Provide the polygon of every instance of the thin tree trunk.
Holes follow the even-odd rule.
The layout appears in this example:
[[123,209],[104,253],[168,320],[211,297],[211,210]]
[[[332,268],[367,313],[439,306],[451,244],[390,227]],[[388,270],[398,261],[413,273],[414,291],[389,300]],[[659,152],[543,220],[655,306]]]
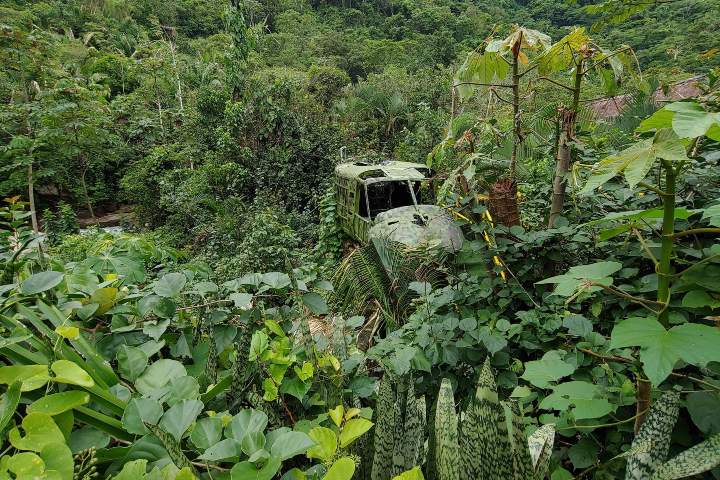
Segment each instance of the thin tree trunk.
[[663,208],[663,217],[661,247],[659,263],[657,271],[658,279],[658,284],[657,301],[666,304],[658,317],[660,323],[667,328],[669,323],[670,283],[672,268],[671,264],[674,240],[672,236],[674,232],[675,210],[676,178],[676,173],[671,162],[662,159],[662,166],[665,173],[665,178],[664,195],[662,196]]
[[517,153],[521,138],[520,105],[519,82],[520,82],[519,67],[519,55],[522,42],[522,36],[513,47],[512,77],[513,107],[513,141],[510,168],[510,179],[515,182],[516,171]]
[[28,180],[28,194],[30,206],[31,220],[33,231],[37,234],[39,231],[39,227],[38,223],[34,193],[33,166],[31,162],[28,166],[27,176]]
[[563,212],[566,194],[567,176],[570,169],[571,157],[571,152],[570,141],[574,138],[576,118],[579,110],[581,87],[584,74],[583,70],[585,58],[584,56],[579,58],[575,71],[575,80],[573,88],[573,98],[570,110],[562,108],[560,111],[560,135],[558,139],[558,143],[556,157],[556,168],[553,183],[553,188],[550,213],[548,224],[548,228],[553,228],[557,219]]
[[570,142],[574,133],[573,131],[574,115],[572,111],[561,108],[559,116],[560,131],[558,139],[558,143],[556,161],[556,167],[553,182],[552,196],[550,214],[548,224],[548,228],[553,228],[559,216],[562,214],[564,205],[567,180],[567,174],[569,170],[571,154]]
[[637,390],[636,391],[636,417],[634,425],[634,431],[637,433],[645,419],[648,408],[649,409],[651,402],[651,383],[646,379],[638,377],[636,383]]
[[99,224],[95,216],[89,196],[86,183],[86,175],[87,167],[83,167],[81,177],[81,183],[83,190],[83,192],[86,202],[91,218],[95,221],[96,225],[100,225]]
[[183,96],[182,91],[181,82],[179,74],[177,67],[177,63],[175,53],[175,47],[173,41],[169,39],[168,43],[170,48],[172,62],[177,84],[177,91],[176,96],[178,97],[179,105],[179,111],[182,113],[184,110]]

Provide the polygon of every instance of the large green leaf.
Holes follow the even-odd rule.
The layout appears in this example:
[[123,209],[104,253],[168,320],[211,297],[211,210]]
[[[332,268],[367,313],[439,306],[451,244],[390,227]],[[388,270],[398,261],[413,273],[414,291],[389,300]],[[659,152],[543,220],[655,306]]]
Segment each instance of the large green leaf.
[[633,187],[643,180],[658,158],[673,161],[687,160],[684,143],[668,129],[664,129],[657,132],[653,138],[642,140],[616,154],[605,158],[596,164],[590,177],[582,190],[580,194],[587,194],[622,172],[628,184]]
[[603,397],[601,389],[597,386],[591,383],[582,381],[570,381],[552,387],[553,393],[544,398],[538,408],[556,410],[561,412],[570,411],[576,420],[595,418],[603,417],[616,409],[607,399]]
[[27,411],[29,413],[34,412],[45,413],[52,416],[59,414],[90,402],[90,396],[87,392],[70,390],[70,391],[47,395],[37,400],[28,406]]
[[204,451],[204,453],[198,458],[202,460],[211,461],[220,461],[239,456],[240,448],[240,442],[234,439],[224,439],[212,445]]
[[95,384],[91,376],[83,369],[74,362],[66,360],[56,360],[51,366],[51,370],[56,374],[52,381],[80,386],[89,388],[94,386]]
[[162,297],[171,298],[178,296],[182,291],[187,281],[185,275],[181,273],[168,273],[157,281],[154,286],[153,289],[156,294]]
[[206,449],[220,441],[222,435],[223,425],[222,419],[218,416],[211,417],[205,417],[199,420],[198,420],[191,433],[190,439],[195,446],[202,449]]
[[183,435],[195,420],[202,410],[204,405],[198,400],[184,400],[176,404],[166,411],[161,420],[159,426],[165,431],[171,435],[179,442]]
[[22,438],[18,428],[13,428],[9,433],[9,439],[11,444],[16,448],[20,450],[27,450],[39,452],[47,445],[54,443],[65,443],[65,439],[63,434],[49,414],[35,412],[27,414],[22,420],[22,427],[26,435]]
[[314,292],[308,292],[302,295],[302,300],[304,305],[311,310],[312,313],[316,315],[325,315],[328,311],[328,307],[326,302],[324,298],[320,295]]
[[641,122],[637,130],[639,132],[645,132],[663,129],[671,127],[677,136],[681,138],[693,138],[706,135],[714,138],[714,131],[720,127],[720,113],[716,112],[707,112],[699,103],[692,101],[684,101],[669,104]]
[[351,480],[355,471],[355,461],[349,457],[342,457],[334,462],[323,477],[323,480]]
[[525,367],[525,371],[521,377],[539,388],[546,388],[550,387],[550,383],[558,380],[573,373],[576,367],[562,360],[560,352],[553,350],[545,353],[541,360],[526,362]]
[[41,387],[46,384],[50,378],[47,365],[11,365],[9,366],[0,367],[0,384],[6,384],[11,385],[16,382],[22,382],[21,391],[30,391]]
[[163,413],[162,405],[157,401],[149,398],[132,398],[123,412],[122,421],[123,428],[130,433],[142,435],[150,433],[145,424],[156,425],[160,419]]
[[643,370],[654,385],[658,385],[667,378],[679,360],[701,367],[712,361],[720,361],[720,351],[717,347],[720,343],[720,330],[705,325],[689,323],[682,324],[667,330],[654,318],[641,318],[633,317],[618,323],[614,328],[611,335],[611,348],[620,348],[634,346],[641,347],[640,358],[643,364]]
[[21,289],[22,293],[29,295],[40,293],[53,288],[61,283],[64,277],[64,273],[55,271],[44,271],[31,276],[21,284]]
[[589,38],[586,33],[584,27],[575,28],[575,29],[553,45],[544,53],[538,59],[538,72],[541,75],[548,75],[556,72],[568,70],[573,64],[574,55],[578,54],[581,47],[589,42]]
[[73,480],[74,466],[72,453],[68,446],[63,442],[46,444],[39,453],[44,462],[46,471],[54,471],[59,473],[61,480]]
[[295,456],[306,452],[309,448],[314,446],[315,444],[312,438],[305,433],[296,431],[291,431],[280,435],[279,437],[275,439],[270,449],[272,455],[281,458],[283,461]]
[[337,435],[331,429],[324,427],[316,427],[309,431],[309,436],[315,443],[315,445],[307,450],[307,456],[310,458],[316,458],[322,460],[323,462],[327,462],[334,456],[337,449]]
[[682,138],[693,138],[705,135],[712,125],[720,122],[720,114],[716,112],[706,112],[702,106],[694,102],[674,102],[664,108],[675,113],[672,119],[672,126],[675,133]]
[[460,102],[465,101],[471,96],[477,87],[469,83],[476,83],[491,84],[495,79],[502,80],[506,77],[509,70],[509,65],[495,52],[486,51],[482,53],[476,51],[469,54],[463,64],[459,69],[454,79],[454,83]]
[[129,381],[134,382],[146,369],[148,362],[148,356],[142,349],[126,345],[121,345],[117,352],[116,356],[118,363],[118,369],[121,375]]
[[162,359],[155,362],[146,369],[135,382],[135,386],[139,392],[145,395],[150,395],[155,391],[161,389],[167,385],[172,379],[187,375],[185,367],[178,361],[170,359]]
[[281,465],[281,460],[277,457],[273,457],[271,456],[263,466],[259,467],[249,461],[245,461],[237,464],[231,469],[230,476],[231,480],[271,480],[279,470]]
[[248,432],[263,432],[267,426],[268,418],[264,412],[252,409],[245,409],[236,414],[226,428],[226,436],[229,438],[233,438],[241,442],[244,436]]
[[578,265],[570,268],[565,274],[552,277],[536,282],[538,284],[556,284],[554,294],[568,297],[574,295],[577,290],[582,287],[589,292],[598,290],[602,287],[596,286],[586,286],[589,282],[605,285],[609,285],[613,283],[611,275],[622,269],[622,264],[618,262],[605,261],[584,265]]
[[340,444],[341,448],[345,448],[373,427],[373,423],[366,419],[362,418],[355,418],[346,422],[339,436]]

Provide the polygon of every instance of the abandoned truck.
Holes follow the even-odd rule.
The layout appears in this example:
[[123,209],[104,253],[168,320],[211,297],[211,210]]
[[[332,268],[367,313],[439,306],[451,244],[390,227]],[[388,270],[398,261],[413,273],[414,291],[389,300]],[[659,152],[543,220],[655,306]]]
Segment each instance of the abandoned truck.
[[425,246],[430,247],[438,246],[450,251],[456,251],[462,246],[463,234],[445,209],[433,204],[434,194],[432,182],[433,171],[422,164],[392,161],[372,164],[357,161],[339,164],[335,170],[337,217],[343,231],[354,240],[364,243],[373,238],[384,238],[413,247]]

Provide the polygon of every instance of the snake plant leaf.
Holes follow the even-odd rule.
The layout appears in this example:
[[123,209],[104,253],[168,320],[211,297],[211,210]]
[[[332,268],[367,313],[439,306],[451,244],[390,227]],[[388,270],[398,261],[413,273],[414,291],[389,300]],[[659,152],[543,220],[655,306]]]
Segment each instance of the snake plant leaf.
[[652,475],[651,480],[674,480],[694,476],[710,470],[720,465],[720,434],[716,434],[701,443],[682,452],[675,457],[661,465]]
[[651,441],[653,447],[649,450],[641,450],[628,457],[625,480],[645,480],[651,476],[665,460],[671,443],[671,434],[678,418],[680,402],[680,395],[675,390],[670,390],[657,400],[650,409],[640,429],[636,435],[631,445],[632,450]]

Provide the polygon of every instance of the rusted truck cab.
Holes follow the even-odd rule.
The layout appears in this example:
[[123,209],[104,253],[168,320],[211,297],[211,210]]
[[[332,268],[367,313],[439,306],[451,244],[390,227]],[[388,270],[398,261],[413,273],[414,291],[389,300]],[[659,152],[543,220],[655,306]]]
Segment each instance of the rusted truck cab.
[[412,247],[425,246],[439,246],[448,251],[456,251],[461,247],[463,239],[460,229],[445,210],[434,204],[434,194],[432,182],[433,173],[431,169],[421,164],[405,162],[389,161],[373,164],[358,161],[339,164],[335,170],[337,217],[343,231],[352,239],[364,243],[371,238],[386,238]]

